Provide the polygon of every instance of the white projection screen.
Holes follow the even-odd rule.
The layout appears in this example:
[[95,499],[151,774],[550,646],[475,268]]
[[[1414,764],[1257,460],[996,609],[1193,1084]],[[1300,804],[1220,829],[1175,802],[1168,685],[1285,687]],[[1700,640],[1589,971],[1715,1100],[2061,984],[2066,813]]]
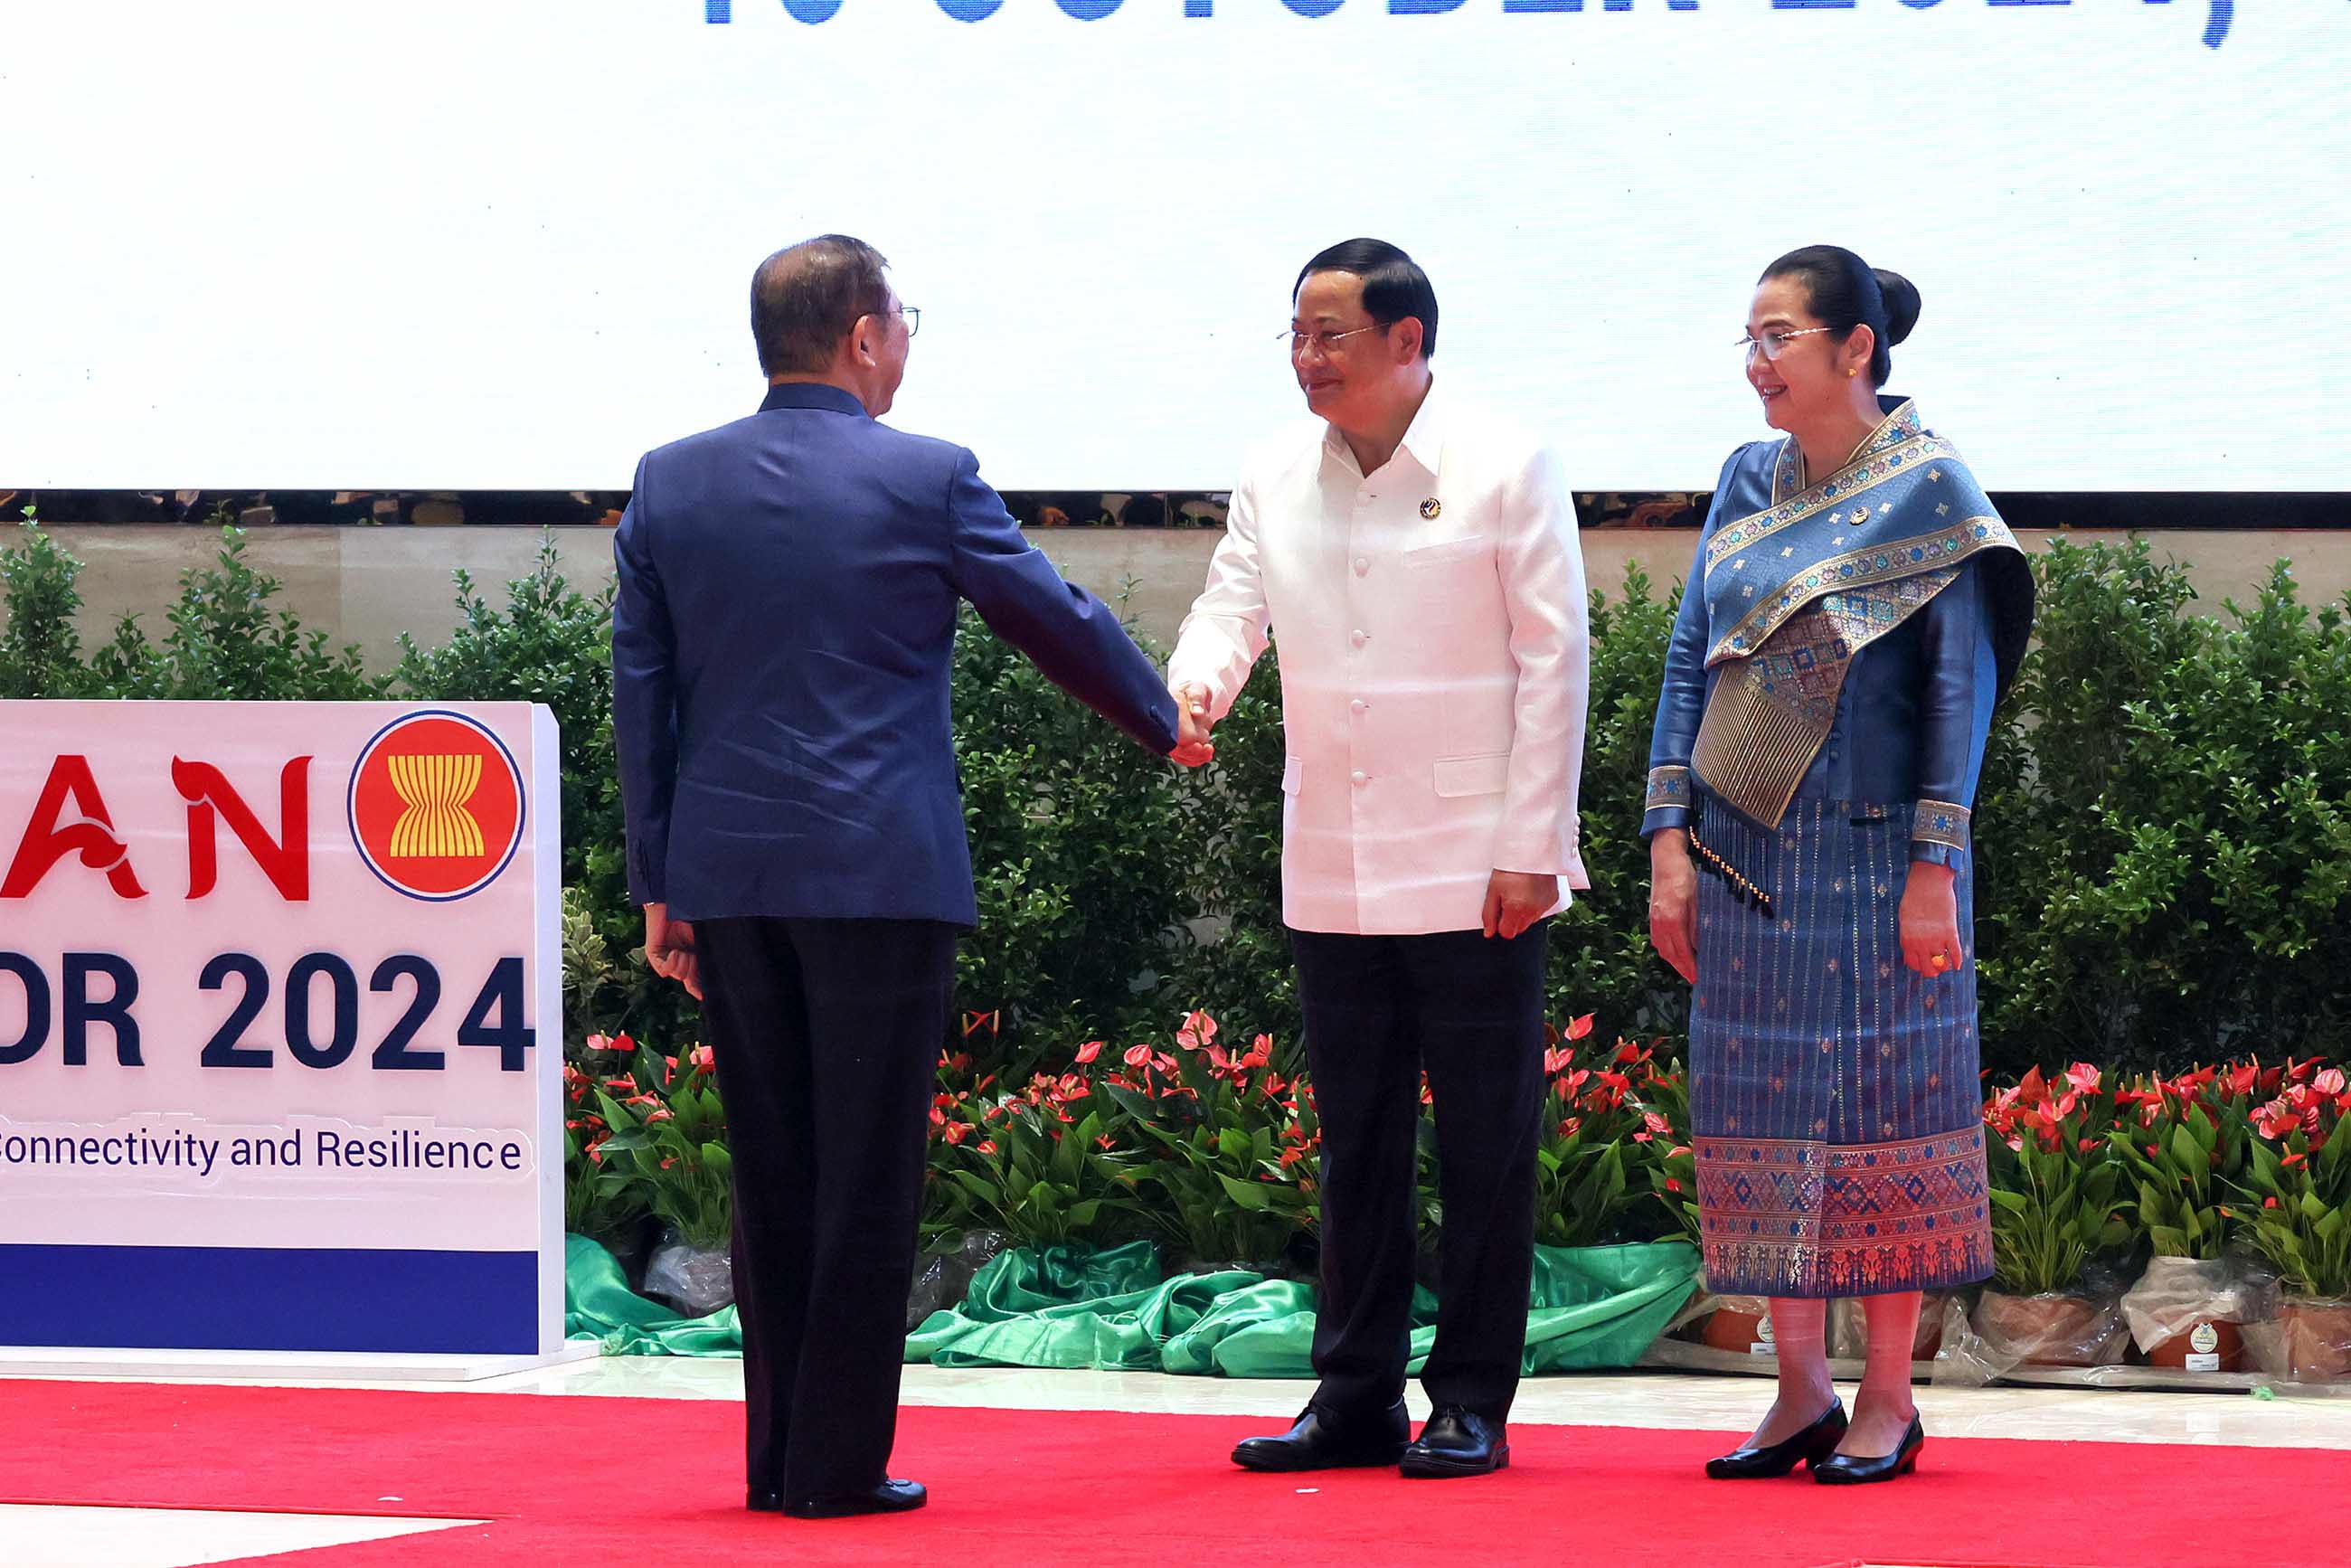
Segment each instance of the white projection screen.
[[1732,347],[1761,265],[1798,244],[1838,242],[1918,283],[1926,312],[1888,390],[1911,393],[1996,488],[2070,491],[2340,491],[2351,455],[2351,0],[5,0],[0,30],[0,484],[49,487],[624,488],[642,449],[751,410],[762,389],[746,324],[747,276],[770,249],[831,229],[875,242],[924,321],[893,423],[971,444],[999,488],[1227,488],[1244,446],[1301,410],[1280,346],[1293,273],[1313,250],[1356,234],[1394,239],[1424,262],[1440,294],[1439,381],[1516,415],[1558,444],[1578,489],[1704,488],[1729,447],[1762,430]]

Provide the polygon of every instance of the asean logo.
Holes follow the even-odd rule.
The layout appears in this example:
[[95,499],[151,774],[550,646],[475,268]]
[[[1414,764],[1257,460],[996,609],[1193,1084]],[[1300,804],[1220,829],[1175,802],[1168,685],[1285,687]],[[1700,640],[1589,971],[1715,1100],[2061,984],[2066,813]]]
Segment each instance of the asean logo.
[[520,771],[503,741],[480,723],[457,713],[430,709],[404,716],[378,733],[362,750],[351,774],[347,808],[354,843],[366,864],[385,884],[408,896],[434,903],[459,900],[489,886],[511,862],[521,841],[526,803]]

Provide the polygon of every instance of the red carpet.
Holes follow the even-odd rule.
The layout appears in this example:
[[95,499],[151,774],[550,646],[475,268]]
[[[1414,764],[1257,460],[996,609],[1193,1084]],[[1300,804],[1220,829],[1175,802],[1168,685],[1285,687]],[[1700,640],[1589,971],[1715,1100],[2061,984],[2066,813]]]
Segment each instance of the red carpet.
[[742,1512],[738,1405],[708,1401],[0,1382],[0,1502],[114,1504],[486,1518],[486,1527],[255,1560],[335,1568],[395,1564],[789,1562],[793,1563],[1345,1565],[1457,1561],[1477,1565],[1800,1568],[1854,1563],[2085,1568],[2340,1562],[2339,1510],[2351,1457],[2332,1451],[1930,1439],[1917,1477],[1889,1486],[1830,1493],[1804,1479],[1744,1484],[1707,1483],[1698,1468],[1725,1435],[1522,1426],[1513,1428],[1513,1469],[1487,1481],[1406,1483],[1388,1471],[1270,1478],[1237,1471],[1222,1457],[1234,1440],[1269,1424],[1225,1417],[908,1409],[901,1425],[897,1469],[932,1485],[932,1507],[913,1516],[810,1523]]

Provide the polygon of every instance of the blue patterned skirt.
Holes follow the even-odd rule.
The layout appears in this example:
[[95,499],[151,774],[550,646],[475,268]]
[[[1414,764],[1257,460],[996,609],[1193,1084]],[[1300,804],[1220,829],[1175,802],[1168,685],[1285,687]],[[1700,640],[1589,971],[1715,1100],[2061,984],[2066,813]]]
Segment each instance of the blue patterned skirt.
[[1992,1261],[1980,1101],[1971,873],[1963,863],[1955,883],[1965,966],[1929,979],[1902,961],[1897,916],[1911,846],[1913,807],[1799,800],[1771,831],[1715,809],[1706,815],[1708,845],[1771,892],[1768,916],[1715,875],[1699,876],[1698,977],[1691,1016],[1691,1111],[1707,1279],[1715,1292],[1823,1299],[1948,1287],[1987,1278]]

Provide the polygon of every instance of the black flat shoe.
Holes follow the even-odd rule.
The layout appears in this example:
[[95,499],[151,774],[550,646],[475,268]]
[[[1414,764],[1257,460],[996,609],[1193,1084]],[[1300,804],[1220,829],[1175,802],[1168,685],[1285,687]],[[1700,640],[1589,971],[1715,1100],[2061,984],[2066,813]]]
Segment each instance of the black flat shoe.
[[1421,1437],[1404,1451],[1399,1466],[1403,1476],[1417,1479],[1444,1479],[1484,1475],[1508,1468],[1509,1455],[1505,1427],[1457,1406],[1437,1406],[1424,1427]]
[[754,1489],[747,1492],[745,1507],[748,1511],[783,1512],[784,1505],[780,1494],[773,1490]]
[[1716,1479],[1773,1479],[1788,1476],[1799,1463],[1809,1463],[1815,1470],[1832,1456],[1848,1427],[1848,1417],[1841,1399],[1834,1399],[1829,1408],[1812,1424],[1781,1443],[1763,1447],[1745,1447],[1707,1462],[1704,1473]]
[[1884,1482],[1914,1472],[1926,1437],[1919,1418],[1915,1415],[1901,1444],[1893,1454],[1865,1458],[1839,1453],[1813,1465],[1813,1479],[1823,1485],[1849,1485]]
[[1335,1416],[1311,1403],[1286,1434],[1246,1439],[1232,1451],[1233,1463],[1252,1470],[1283,1472],[1343,1468],[1367,1468],[1395,1465],[1405,1452],[1410,1422],[1401,1397],[1389,1409],[1374,1416],[1355,1417]]
[[870,1514],[907,1512],[925,1506],[927,1490],[918,1482],[888,1479],[866,1491],[781,1503],[781,1512],[800,1519],[830,1519]]

